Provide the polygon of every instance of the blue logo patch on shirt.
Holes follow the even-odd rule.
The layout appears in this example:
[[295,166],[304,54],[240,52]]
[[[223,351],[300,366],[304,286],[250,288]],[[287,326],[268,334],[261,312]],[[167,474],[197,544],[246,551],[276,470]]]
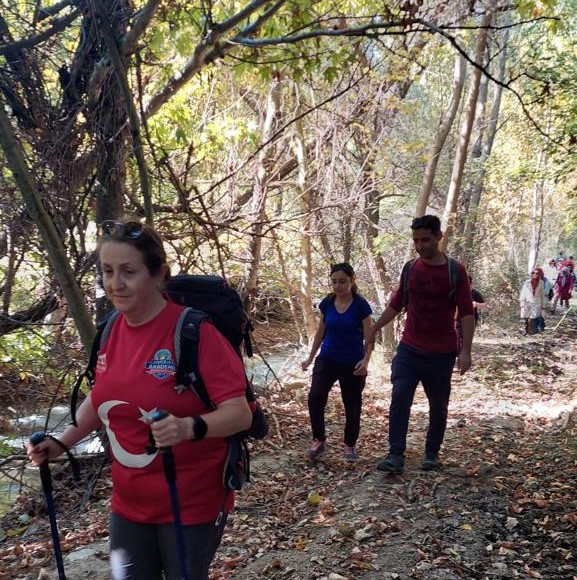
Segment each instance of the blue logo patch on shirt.
[[145,363],[145,368],[147,373],[160,380],[163,380],[172,376],[176,373],[176,364],[172,359],[171,351],[167,349],[161,349],[156,352],[152,361]]

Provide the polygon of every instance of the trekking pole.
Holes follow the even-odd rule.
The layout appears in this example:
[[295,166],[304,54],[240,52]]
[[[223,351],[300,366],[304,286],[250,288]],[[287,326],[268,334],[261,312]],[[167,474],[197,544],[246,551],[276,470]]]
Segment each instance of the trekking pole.
[[[173,452],[171,447],[161,447],[160,452],[163,462],[164,473],[169,489],[174,521],[174,525],[176,536],[181,568],[182,580],[189,580],[189,576],[187,570],[187,565],[186,548],[181,520],[180,507],[176,483],[176,472]],[[168,416],[168,412],[164,410],[158,410],[153,413],[152,417],[153,421],[158,421]]]
[[572,309],[574,307],[570,306],[566,311],[562,317],[554,328],[552,332],[553,333],[555,332],[562,323]]
[[[39,465],[42,487],[44,492],[47,510],[49,518],[53,545],[58,572],[58,580],[66,580],[64,569],[63,558],[60,543],[52,492],[52,482],[48,460],[48,458]],[[30,444],[36,445],[42,442],[46,437],[45,431],[37,431],[30,436]]]

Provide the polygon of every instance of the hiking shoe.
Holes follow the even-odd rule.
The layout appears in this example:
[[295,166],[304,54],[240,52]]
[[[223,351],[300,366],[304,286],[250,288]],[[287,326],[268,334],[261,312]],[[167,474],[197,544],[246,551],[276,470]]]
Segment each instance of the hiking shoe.
[[345,445],[343,449],[344,457],[345,461],[350,462],[354,462],[358,460],[358,455],[354,447]]
[[379,470],[391,473],[402,473],[404,466],[404,456],[402,455],[389,454],[384,458],[377,463],[376,468]]
[[426,452],[421,465],[421,469],[425,471],[436,470],[440,469],[441,466],[438,455],[437,453],[430,452]]
[[311,459],[316,459],[325,452],[325,442],[314,439],[312,444],[308,451],[308,457]]

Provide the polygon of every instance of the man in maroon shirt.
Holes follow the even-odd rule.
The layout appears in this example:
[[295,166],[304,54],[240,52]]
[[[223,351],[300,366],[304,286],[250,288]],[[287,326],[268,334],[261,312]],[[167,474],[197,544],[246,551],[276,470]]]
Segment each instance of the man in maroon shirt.
[[[452,293],[451,276],[447,257],[438,249],[442,236],[440,220],[437,216],[427,215],[414,219],[411,226],[415,250],[419,255],[410,269],[407,280],[408,303],[406,307],[407,317],[405,327],[391,367],[392,395],[389,413],[389,455],[377,463],[377,469],[392,473],[402,473],[404,466],[407,435],[411,408],[418,383],[422,382],[429,404],[429,423],[422,469],[427,470],[438,469],[440,465],[438,456],[444,437],[446,427],[453,369],[456,361],[462,375],[471,367],[471,349],[474,330],[474,312],[467,272],[462,264],[457,263],[456,290]],[[402,281],[390,302],[373,327],[372,334],[367,341],[374,340],[374,335],[384,326],[393,320],[403,309],[403,286]],[[458,339],[455,327],[455,312],[457,308],[462,326],[462,347],[458,352]]]

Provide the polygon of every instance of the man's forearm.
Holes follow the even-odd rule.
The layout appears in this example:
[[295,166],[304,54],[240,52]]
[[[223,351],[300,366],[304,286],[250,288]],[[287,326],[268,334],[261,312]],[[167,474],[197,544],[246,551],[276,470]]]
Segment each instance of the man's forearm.
[[462,340],[463,340],[462,349],[469,353],[471,353],[474,332],[475,326],[474,315],[468,315],[461,318]]
[[374,325],[374,333],[378,332],[381,328],[385,326],[390,322],[398,315],[398,311],[394,310],[391,306],[387,306],[383,312],[377,320]]

